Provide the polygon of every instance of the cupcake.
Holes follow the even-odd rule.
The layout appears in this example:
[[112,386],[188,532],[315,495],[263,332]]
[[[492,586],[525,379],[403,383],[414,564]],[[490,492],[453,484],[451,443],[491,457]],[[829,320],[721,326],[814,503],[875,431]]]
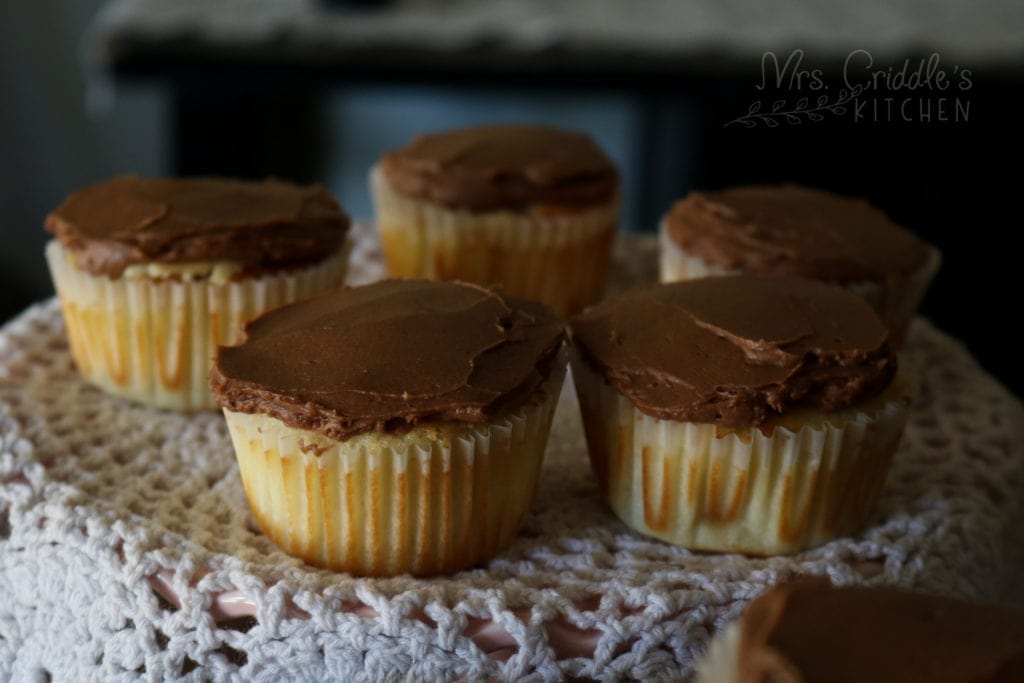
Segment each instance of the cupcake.
[[574,352],[571,360],[592,466],[614,513],[641,533],[694,549],[762,554],[791,553],[856,530],[866,518],[880,490],[907,418],[908,403],[885,326],[862,300],[843,289],[815,281],[785,276],[721,276],[639,288],[605,301],[573,319]]
[[124,176],[74,192],[46,218],[46,229],[57,237],[46,246],[46,256],[61,305],[73,357],[84,378],[112,394],[158,407],[190,411],[216,408],[206,380],[216,346],[235,343],[245,322],[269,309],[326,291],[343,283],[346,268],[348,219],[328,191],[320,186],[303,187],[275,180],[256,182],[211,178],[179,179],[146,179]]
[[585,135],[543,126],[508,125],[470,128],[420,136],[403,149],[386,154],[371,172],[370,181],[383,248],[391,276],[467,281],[487,285],[499,285],[509,295],[543,302],[565,316],[601,298],[617,226],[620,202],[618,172],[603,152]]
[[832,588],[827,579],[802,579],[770,589],[747,606],[741,619],[716,637],[698,668],[697,683],[863,683],[1010,683],[1024,681],[1024,613],[1000,607],[971,603],[953,598],[888,588]]
[[936,251],[865,201],[793,185],[738,187],[715,192],[694,192],[674,205],[661,224],[661,281],[668,282],[733,272],[796,275],[841,285],[862,296],[899,338],[915,314],[941,259]]
[[531,502],[565,368],[564,330],[559,318],[540,304],[513,300],[476,285],[415,280],[390,280],[363,287],[348,289],[278,309],[248,324],[242,345],[220,349],[211,374],[211,386],[224,409],[251,510],[263,532],[284,551],[319,567],[365,575],[429,575],[454,571],[484,562],[512,542]]

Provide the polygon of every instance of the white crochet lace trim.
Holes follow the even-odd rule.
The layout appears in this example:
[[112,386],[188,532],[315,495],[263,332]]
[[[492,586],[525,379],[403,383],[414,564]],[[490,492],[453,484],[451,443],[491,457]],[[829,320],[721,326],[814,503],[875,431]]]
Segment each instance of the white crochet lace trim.
[[[910,426],[870,526],[862,533],[793,557],[760,558],[693,553],[639,536],[616,520],[601,500],[587,463],[572,392],[563,394],[536,500],[518,542],[484,568],[435,579],[362,579],[313,569],[277,550],[253,527],[223,420],[217,413],[186,416],[144,408],[106,396],[78,378],[68,354],[58,306],[52,301],[31,308],[0,331],[0,680],[33,680],[156,679],[212,679],[459,680],[507,679],[554,680],[574,675],[602,680],[685,678],[710,637],[767,585],[798,573],[828,574],[835,582],[897,585],[1020,604],[1024,593],[1015,576],[1023,567],[1024,411],[1018,401],[982,371],[961,346],[919,319],[912,330],[902,361],[921,385]],[[656,244],[638,239],[624,241],[630,258],[617,260],[617,285],[654,277]],[[352,265],[356,279],[370,280],[381,273],[372,241],[361,228]],[[152,578],[162,571],[178,607],[157,595]],[[229,619],[248,610],[254,618]]]

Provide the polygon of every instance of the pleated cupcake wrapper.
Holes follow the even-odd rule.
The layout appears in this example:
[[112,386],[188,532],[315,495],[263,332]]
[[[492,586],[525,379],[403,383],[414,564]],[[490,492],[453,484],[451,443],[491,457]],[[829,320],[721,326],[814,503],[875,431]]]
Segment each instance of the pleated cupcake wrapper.
[[286,552],[316,566],[363,575],[383,576],[406,573],[430,575],[455,571],[487,561],[512,541],[530,507],[565,369],[565,357],[526,405],[487,425],[453,424],[416,427],[404,436],[364,434],[340,442],[311,431],[293,428],[269,416],[225,411],[250,509],[265,534]]
[[[924,266],[908,276],[896,281],[847,283],[840,285],[864,299],[877,313],[893,333],[895,340],[901,341],[941,263],[941,254],[935,249],[930,247]],[[738,272],[710,264],[680,248],[669,235],[663,221],[659,229],[660,251],[660,281],[670,282]]]
[[733,273],[738,272],[707,263],[702,259],[691,255],[678,246],[668,234],[664,220],[659,227],[660,259],[660,282],[672,282]]
[[600,299],[603,292],[619,215],[620,197],[600,206],[577,210],[515,212],[511,211],[474,212],[452,209],[402,195],[392,189],[379,167],[374,167],[370,181],[381,239],[391,276],[448,280],[456,279],[488,285],[498,284],[509,295],[543,302],[562,314],[573,313]]
[[158,407],[188,411],[213,409],[217,407],[209,391],[208,374],[216,346],[236,343],[246,322],[271,309],[327,291],[343,283],[350,246],[348,242],[334,256],[304,269],[217,284],[204,279],[194,281],[146,278],[113,278],[89,273],[76,268],[65,248],[55,239],[46,246],[46,256],[62,309],[72,354],[82,376],[108,392]]
[[712,425],[656,419],[640,411],[575,354],[572,363],[592,466],[611,507],[622,520],[639,532],[690,548],[758,554],[791,553],[851,532],[861,527],[881,489],[907,419],[907,400],[901,396],[874,399],[858,410],[792,416],[766,433],[759,429],[729,430]]
[[941,253],[936,249],[929,247],[927,257],[923,266],[908,276],[896,282],[884,283],[863,282],[846,284],[846,288],[860,296],[870,304],[893,332],[894,339],[899,342],[903,341],[909,324],[917,312],[930,284],[941,264]]

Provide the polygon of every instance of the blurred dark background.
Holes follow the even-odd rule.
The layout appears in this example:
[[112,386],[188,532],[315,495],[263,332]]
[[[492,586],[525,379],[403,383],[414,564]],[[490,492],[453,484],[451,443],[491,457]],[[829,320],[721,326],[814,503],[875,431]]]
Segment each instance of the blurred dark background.
[[[53,293],[42,257],[44,217],[70,190],[121,173],[158,175],[209,173],[325,182],[355,218],[371,218],[365,173],[382,152],[406,143],[416,132],[487,121],[537,121],[588,131],[622,168],[627,200],[622,229],[651,232],[670,203],[693,188],[715,188],[738,183],[794,181],[867,198],[944,251],[944,264],[923,308],[926,317],[965,342],[988,368],[1019,394],[1024,392],[1024,370],[1013,338],[995,325],[1016,307],[1018,193],[1024,75],[1024,4],[987,1],[820,3],[797,2],[773,9],[752,1],[727,3],[662,0],[415,0],[408,2],[317,3],[310,0],[115,1],[0,3],[0,320]],[[836,107],[849,85],[866,86],[855,101]]]

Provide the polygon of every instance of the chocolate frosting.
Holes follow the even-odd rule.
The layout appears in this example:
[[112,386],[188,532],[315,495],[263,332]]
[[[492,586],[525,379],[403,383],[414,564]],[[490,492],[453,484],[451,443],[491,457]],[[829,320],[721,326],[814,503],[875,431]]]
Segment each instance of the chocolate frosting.
[[618,177],[614,165],[587,135],[545,126],[511,125],[496,125],[461,129],[418,136],[406,148],[383,155],[381,168],[394,190],[406,195],[435,202],[448,207],[473,210],[518,209],[534,204],[591,205],[606,202],[618,191]]
[[337,251],[350,223],[330,193],[321,186],[300,186],[273,179],[258,182],[216,178],[152,179],[123,176],[74,192],[46,218],[46,229],[74,254],[76,266],[91,273],[119,277],[129,265],[148,263],[175,263],[225,261],[240,263],[245,271],[275,270],[318,262]]
[[714,192],[695,192],[675,203],[665,220],[667,231],[672,240],[687,252],[711,264],[744,272],[798,275],[840,283],[894,279],[907,275],[924,265],[928,256],[928,246],[865,201],[793,185],[740,187]]
[[220,404],[231,411],[267,414],[297,428],[315,430],[337,440],[371,430],[400,432],[423,421],[487,422],[503,410],[517,408],[547,377],[565,337],[563,322],[541,304],[507,299],[488,289],[464,283],[415,280],[390,280],[366,286],[341,290],[275,310],[246,325],[246,340],[238,347],[220,347],[211,375],[211,387]]
[[572,320],[573,336],[585,359],[641,411],[656,418],[739,427],[760,425],[790,408],[808,408],[829,411],[848,407],[877,394],[889,384],[896,370],[896,356],[888,344],[886,327],[860,298],[836,286],[795,277],[741,275],[706,278],[638,288],[594,306]]
[[827,579],[805,579],[771,589],[751,603],[742,616],[739,669],[741,683],[1013,683],[1024,681],[1024,613],[996,607],[973,604],[951,598],[890,589],[852,588],[831,588]]

